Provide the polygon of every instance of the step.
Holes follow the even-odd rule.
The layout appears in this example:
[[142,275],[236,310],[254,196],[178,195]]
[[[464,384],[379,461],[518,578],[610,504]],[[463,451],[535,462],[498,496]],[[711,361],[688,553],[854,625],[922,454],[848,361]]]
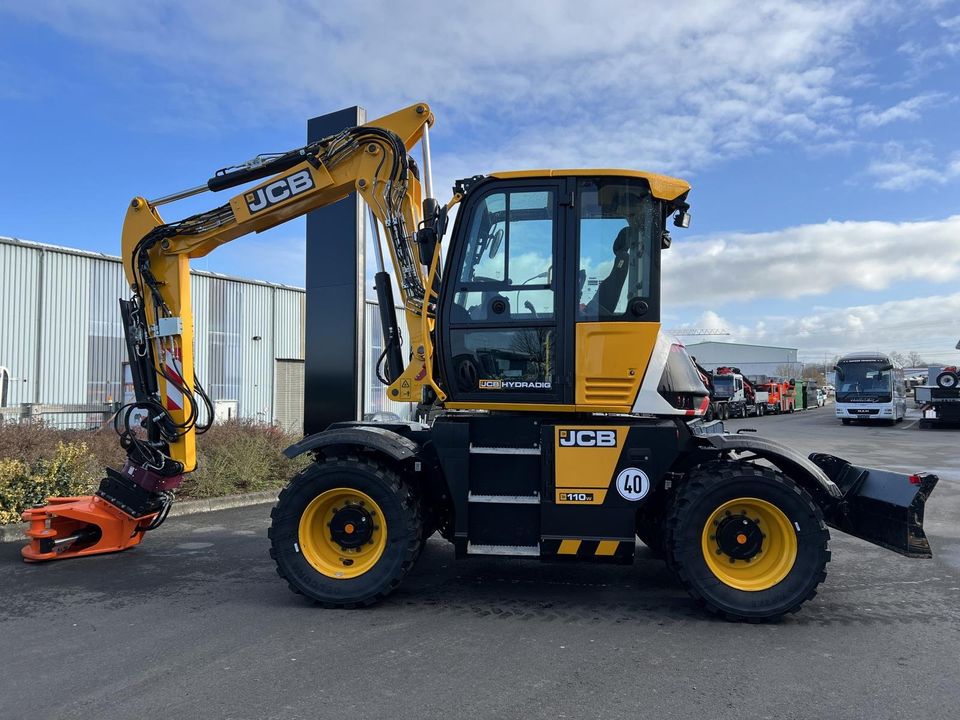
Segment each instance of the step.
[[469,447],[469,453],[474,454],[507,455],[528,455],[539,456],[541,452],[539,447],[523,448],[512,447],[474,446],[472,443]]
[[467,555],[486,555],[509,556],[520,556],[539,557],[540,553],[539,545],[528,546],[510,545],[480,545],[468,543],[467,550]]
[[538,493],[531,495],[500,495],[478,494],[470,492],[468,495],[468,502],[477,503],[506,504],[529,504],[538,505],[540,502],[540,497]]

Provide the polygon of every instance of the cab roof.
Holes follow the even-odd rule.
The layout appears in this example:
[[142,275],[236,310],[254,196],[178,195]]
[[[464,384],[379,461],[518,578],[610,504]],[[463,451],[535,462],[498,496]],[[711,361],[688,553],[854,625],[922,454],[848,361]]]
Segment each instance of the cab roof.
[[504,171],[491,173],[490,176],[502,179],[544,177],[589,176],[614,176],[645,179],[649,182],[651,193],[658,199],[670,201],[678,199],[688,192],[691,188],[690,184],[683,180],[668,176],[635,170],[623,169],[540,169],[538,170]]

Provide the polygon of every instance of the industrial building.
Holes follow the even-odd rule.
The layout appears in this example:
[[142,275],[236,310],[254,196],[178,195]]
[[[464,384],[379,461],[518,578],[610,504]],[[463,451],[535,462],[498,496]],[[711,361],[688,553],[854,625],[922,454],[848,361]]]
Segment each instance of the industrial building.
[[701,365],[711,371],[723,366],[740,368],[745,376],[752,377],[799,377],[802,370],[802,363],[798,362],[798,349],[729,342],[708,341],[686,345],[687,352]]
[[[16,407],[28,413],[31,406],[111,405],[131,400],[131,392],[117,298],[130,296],[119,257],[31,242],[0,236],[0,400],[8,417]],[[305,293],[303,289],[194,270],[191,285],[195,330],[196,371],[213,402],[218,418],[246,418],[299,430],[303,419]],[[388,401],[376,377],[374,367],[382,342],[375,304],[367,303],[364,412],[391,411],[406,414],[409,407]],[[96,414],[60,414],[43,418],[61,426],[88,426],[97,420]]]

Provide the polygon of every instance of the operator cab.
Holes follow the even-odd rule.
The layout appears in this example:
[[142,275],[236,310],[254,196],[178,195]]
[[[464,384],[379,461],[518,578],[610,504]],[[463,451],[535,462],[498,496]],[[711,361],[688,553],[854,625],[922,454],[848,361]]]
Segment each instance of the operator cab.
[[660,251],[670,243],[665,221],[676,212],[678,224],[689,224],[685,199],[689,186],[681,180],[628,171],[547,171],[501,173],[460,183],[457,188],[465,197],[453,230],[440,301],[440,325],[448,330],[438,336],[438,352],[450,408],[464,402],[473,407],[515,405],[557,405],[629,411],[656,342],[660,317]]

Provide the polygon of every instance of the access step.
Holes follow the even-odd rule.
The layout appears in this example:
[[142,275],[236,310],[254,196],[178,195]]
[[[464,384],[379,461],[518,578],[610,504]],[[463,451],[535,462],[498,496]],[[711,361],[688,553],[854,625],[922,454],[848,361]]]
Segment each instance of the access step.
[[486,555],[503,556],[526,557],[539,557],[540,553],[539,545],[528,546],[524,545],[480,545],[467,542],[467,555]]
[[538,505],[540,501],[539,493],[531,495],[504,495],[476,494],[471,491],[468,495],[468,502],[475,503],[500,504],[527,504]]
[[477,446],[470,443],[469,450],[470,454],[505,455],[526,455],[539,456],[541,451],[539,446],[531,447],[511,447],[489,446]]

